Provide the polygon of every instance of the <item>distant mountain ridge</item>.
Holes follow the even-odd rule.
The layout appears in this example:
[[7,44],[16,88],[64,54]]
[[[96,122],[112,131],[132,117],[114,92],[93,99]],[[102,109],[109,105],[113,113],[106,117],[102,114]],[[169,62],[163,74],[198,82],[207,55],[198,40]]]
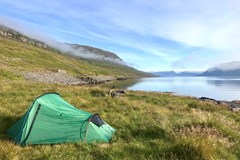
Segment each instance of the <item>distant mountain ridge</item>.
[[78,52],[83,52],[90,55],[90,54],[94,54],[99,57],[97,58],[100,60],[111,61],[109,62],[113,61],[119,64],[125,65],[124,61],[118,56],[115,53],[101,49],[90,46],[85,45],[73,44],[65,43],[65,45],[67,45],[71,47],[77,52],[80,51]]
[[[67,43],[59,44],[60,47],[58,48],[55,46],[51,46],[45,43],[35,39],[33,39],[29,37],[24,35],[19,32],[7,27],[0,25],[0,36],[7,38],[12,39],[25,43],[41,48],[57,52],[69,53],[78,57],[82,58],[98,60],[102,61],[106,61],[111,62],[117,64],[125,65],[125,64],[121,58],[114,53],[97,48],[89,46],[82,45],[76,44],[69,44]],[[62,48],[63,50],[60,49]]]
[[76,44],[70,44],[66,43],[76,49],[83,49],[87,51],[89,51],[96,54],[100,55],[104,55],[104,56],[113,58],[118,59],[122,59],[119,57],[114,53],[107,51],[97,48],[89,46]]
[[186,77],[193,76],[197,76],[203,72],[193,71],[185,71],[181,72],[167,71],[160,71],[158,72],[152,72],[150,73],[156,76],[165,77]]
[[232,62],[231,62],[220,64],[216,66],[209,69],[199,76],[240,76],[240,61],[234,61]]

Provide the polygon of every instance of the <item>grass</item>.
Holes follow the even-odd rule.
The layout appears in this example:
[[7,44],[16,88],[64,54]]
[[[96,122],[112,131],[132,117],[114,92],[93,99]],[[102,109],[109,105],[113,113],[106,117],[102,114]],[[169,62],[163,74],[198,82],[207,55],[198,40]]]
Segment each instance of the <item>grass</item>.
[[[39,83],[33,82],[29,83],[24,80],[15,78],[11,80],[2,79],[0,85],[1,89],[0,96],[0,159],[240,159],[240,134],[239,113],[234,113],[221,106],[200,101],[194,98],[186,97],[174,96],[170,94],[150,92],[130,91],[123,97],[118,97],[112,98],[104,95],[109,89],[97,86],[73,86]],[[78,108],[84,110],[94,113],[99,113],[104,120],[118,130],[110,144],[98,144],[72,143],[52,145],[38,145],[22,147],[14,144],[7,136],[5,131],[21,117],[27,110],[34,98],[46,92],[52,91],[60,93],[64,99]]]
[[5,69],[12,71],[18,72],[25,71],[48,70],[55,69],[61,69],[66,71],[70,74],[75,75],[109,75],[119,77],[117,76],[136,77],[147,75],[146,74],[130,67],[118,65],[112,63],[96,61],[92,60],[76,59],[76,58],[61,54],[55,52],[40,48],[27,44],[8,39],[0,37],[0,68]]
[[[51,68],[56,68],[63,69],[74,75],[79,73],[92,74],[96,71],[109,72],[108,74],[113,74],[119,70],[119,75],[124,71],[120,68],[109,70],[104,68],[104,64],[98,64],[94,62],[89,66],[82,60],[75,60],[47,51],[29,46],[20,47],[21,43],[0,38],[0,90],[0,159],[6,160],[19,159],[67,159],[71,160],[76,159],[168,159],[172,160],[181,159],[197,160],[220,159],[227,159],[231,160],[240,159],[240,114],[229,111],[226,107],[207,102],[201,101],[195,98],[189,97],[174,96],[169,93],[165,93],[134,91],[127,91],[126,96],[112,98],[105,95],[111,87],[95,86],[73,86],[33,82],[29,82],[15,72],[34,70],[45,70]],[[93,113],[98,113],[103,119],[117,130],[110,144],[86,144],[81,142],[50,145],[37,145],[21,147],[13,143],[6,134],[6,130],[18,120],[28,109],[33,100],[38,96],[47,92],[59,92],[65,100],[80,109]],[[127,75],[134,74],[128,71]]]

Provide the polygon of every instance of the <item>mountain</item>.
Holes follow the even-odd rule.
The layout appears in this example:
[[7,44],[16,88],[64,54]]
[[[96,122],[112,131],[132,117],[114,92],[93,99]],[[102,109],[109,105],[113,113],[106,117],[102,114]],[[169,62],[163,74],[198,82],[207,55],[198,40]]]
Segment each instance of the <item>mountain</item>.
[[164,77],[171,77],[176,76],[176,73],[173,71],[161,71],[157,72],[149,72],[155,76]]
[[202,73],[203,72],[194,71],[196,72],[186,71],[182,72],[166,71],[162,71],[158,72],[152,72],[150,73],[156,76],[165,77],[185,77],[196,76]]
[[14,30],[7,27],[3,26],[0,25],[0,36],[7,38],[12,39],[23,42],[24,43],[30,44],[38,47],[47,49],[51,49],[52,48],[43,42],[41,42],[37,40],[30,38]]
[[85,53],[85,58],[93,59],[101,61],[106,61],[123,65],[125,65],[125,64],[121,58],[114,53],[112,52],[107,51],[97,48],[89,46],[84,45],[74,44],[65,43],[65,45],[66,45],[74,49],[73,53],[77,52],[77,53],[81,52]]
[[220,64],[216,66],[209,69],[199,76],[240,76],[240,61],[234,61],[232,62],[231,62]]
[[197,76],[201,74],[203,72],[199,71],[183,71],[185,72],[181,72],[177,73],[177,76],[181,77],[185,77],[186,75],[186,77]]
[[126,65],[125,64],[121,58],[119,57],[114,53],[100,49],[89,46],[82,45],[76,44],[71,44],[65,43],[63,44],[55,42],[50,45],[47,44],[38,40],[33,39],[5,26],[0,26],[0,36],[7,38],[16,40],[25,43],[41,48],[57,52],[61,52],[64,54],[66,53],[72,56],[81,57],[81,58],[90,59],[101,61],[105,61],[122,65]]
[[[56,49],[43,42],[30,38],[14,30],[0,26],[0,71],[3,69],[11,72],[18,73],[34,71],[49,71],[57,69],[66,71],[67,73],[75,76],[78,75],[110,75],[116,77],[140,77],[149,76],[149,74],[137,70],[131,67],[110,61],[115,59],[124,63],[116,54],[112,53],[99,49],[87,46],[81,46],[83,54],[88,51],[93,52],[90,56],[106,57],[100,60],[96,59],[91,59],[82,58],[78,56],[73,56],[67,52],[63,52]],[[71,47],[71,51],[75,52],[75,49]],[[75,47],[79,47],[76,44]]]

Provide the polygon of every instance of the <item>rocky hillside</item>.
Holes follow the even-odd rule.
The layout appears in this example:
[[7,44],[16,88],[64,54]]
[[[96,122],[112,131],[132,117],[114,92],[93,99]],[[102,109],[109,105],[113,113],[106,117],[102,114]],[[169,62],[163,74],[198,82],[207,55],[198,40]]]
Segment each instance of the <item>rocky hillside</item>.
[[203,76],[240,76],[240,61],[233,61],[235,62],[231,62],[220,64],[216,66],[209,69],[202,74],[200,75]]
[[[59,70],[64,70],[68,75],[86,77],[94,75],[103,76],[112,76],[116,78],[121,77],[133,78],[134,77],[143,77],[147,75],[147,74],[125,65],[120,65],[112,63],[93,60],[88,60],[71,56],[68,54],[63,54],[34,45],[12,38],[0,36],[0,72],[6,73],[4,72],[7,71],[16,74],[27,75],[24,73],[28,72],[41,73],[46,71]],[[72,82],[72,78],[65,80]],[[31,76],[33,79],[39,76]],[[60,79],[56,78],[50,81],[53,81]],[[58,76],[58,73],[56,76],[54,73],[54,77]],[[6,33],[4,31],[4,36]],[[16,35],[12,35],[13,37]]]
[[68,43],[63,44],[55,43],[54,46],[50,46],[45,43],[28,37],[14,30],[7,27],[3,26],[0,25],[0,36],[11,39],[15,40],[28,44],[41,48],[61,53],[67,53],[72,56],[75,56],[87,59],[92,59],[96,60],[105,61],[118,64],[125,65],[125,64],[121,58],[119,57],[114,53],[100,49],[89,46],[80,45],[76,44],[66,44]]
[[12,39],[25,43],[33,45],[41,48],[49,49],[52,47],[50,47],[46,44],[44,42],[40,42],[40,41],[32,39],[18,32],[7,27],[1,26],[0,24],[0,36],[7,38]]

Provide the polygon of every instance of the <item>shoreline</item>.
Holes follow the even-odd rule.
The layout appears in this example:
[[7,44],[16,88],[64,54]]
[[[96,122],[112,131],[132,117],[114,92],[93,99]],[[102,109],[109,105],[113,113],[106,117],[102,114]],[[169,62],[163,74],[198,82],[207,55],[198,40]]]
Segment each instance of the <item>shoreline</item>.
[[65,73],[67,72],[62,70],[58,70],[56,71],[40,71],[28,72],[24,72],[21,74],[24,78],[25,80],[29,81],[33,81],[47,83],[53,83],[69,85],[81,85],[104,84],[108,82],[119,81],[123,81],[131,79],[140,78],[142,78],[142,76],[129,77],[125,76],[121,76],[101,75],[83,75],[73,76],[69,74]]
[[219,105],[224,105],[228,107],[231,111],[236,112],[240,112],[240,101],[238,100],[229,101],[221,100],[217,100],[207,97],[199,97],[201,98],[197,98],[202,101],[206,101],[215,103]]
[[[106,84],[110,82],[124,81],[132,79],[143,78],[145,78],[140,76],[138,77],[132,77],[118,76],[114,76],[106,75],[108,76],[98,75],[86,75],[72,76],[66,73],[66,72],[62,70],[59,70],[55,71],[47,71],[29,72],[25,72],[22,74],[26,81],[33,81],[47,83],[53,83],[69,85],[77,85],[79,86],[84,85],[88,86],[93,85],[97,85]],[[212,98],[206,97],[202,97],[198,98],[199,97],[193,97],[198,99],[201,101],[205,101],[214,103],[219,105],[223,105],[229,108],[231,111],[236,112],[240,112],[240,101],[238,100],[227,101],[223,100],[217,100]],[[168,93],[173,94],[177,96],[185,96],[183,95],[174,94],[174,92],[167,92],[155,91],[153,92],[164,93]],[[143,91],[146,92],[152,92],[150,91]],[[188,96],[191,97],[192,97],[192,96]]]

